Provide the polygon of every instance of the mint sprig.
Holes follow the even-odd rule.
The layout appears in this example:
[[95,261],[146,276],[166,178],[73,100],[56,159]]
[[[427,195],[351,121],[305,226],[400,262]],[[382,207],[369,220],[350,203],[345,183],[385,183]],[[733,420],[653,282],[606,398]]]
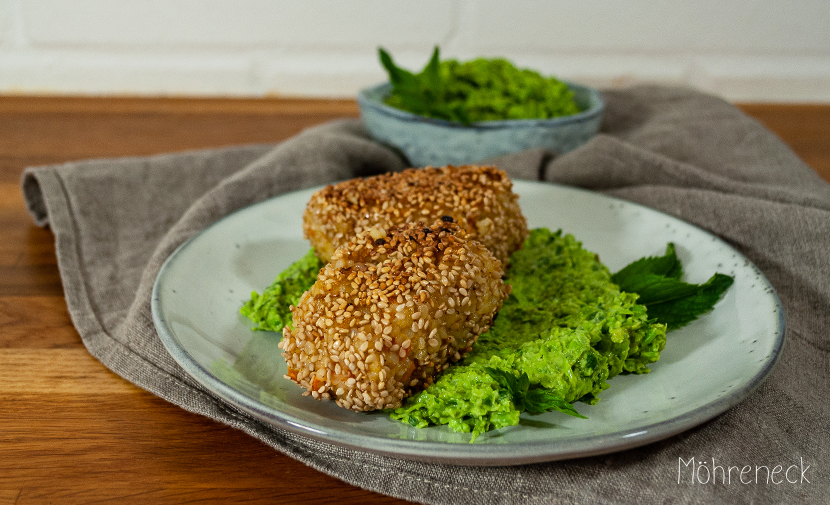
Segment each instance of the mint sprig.
[[505,390],[509,393],[516,408],[521,412],[526,411],[532,414],[537,414],[553,410],[578,418],[586,419],[588,418],[578,413],[572,405],[548,389],[540,388],[530,388],[529,376],[523,372],[517,378],[513,373],[490,367],[484,367],[485,371]]
[[683,274],[682,266],[676,254],[674,244],[668,243],[665,255],[658,257],[649,257],[638,259],[611,276],[611,280],[623,291],[639,294],[638,303],[646,306],[649,317],[667,325],[667,330],[673,330],[686,325],[712,309],[722,296],[733,283],[734,279],[728,275],[716,273],[705,283],[699,285],[684,282],[680,280]]
[[394,99],[395,106],[416,114],[469,124],[470,120],[463,108],[451,105],[447,100],[444,80],[441,73],[440,54],[439,46],[435,46],[432,56],[422,71],[417,74],[397,66],[389,53],[382,48],[378,48],[379,58],[381,63],[388,73]]

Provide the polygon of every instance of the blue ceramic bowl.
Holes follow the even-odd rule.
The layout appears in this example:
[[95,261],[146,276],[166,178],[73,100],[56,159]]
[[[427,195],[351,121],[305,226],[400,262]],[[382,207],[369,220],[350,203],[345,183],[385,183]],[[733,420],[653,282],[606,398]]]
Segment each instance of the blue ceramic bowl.
[[577,114],[550,119],[535,119],[488,121],[478,122],[468,126],[453,122],[416,115],[387,105],[384,100],[392,88],[388,82],[360,91],[358,98],[362,120],[374,138],[401,151],[414,167],[469,164],[488,158],[532,148],[545,148],[558,153],[563,153],[574,149],[589,140],[599,129],[604,108],[604,102],[601,95],[596,89],[572,83],[566,83],[574,93],[577,104],[582,112]]

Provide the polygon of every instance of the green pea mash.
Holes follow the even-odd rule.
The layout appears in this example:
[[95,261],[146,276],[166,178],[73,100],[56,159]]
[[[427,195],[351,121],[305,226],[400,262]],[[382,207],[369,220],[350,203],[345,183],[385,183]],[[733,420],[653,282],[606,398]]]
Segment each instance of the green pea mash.
[[300,298],[313,284],[316,280],[320,269],[325,265],[315,256],[313,249],[278,275],[274,282],[261,294],[252,291],[251,298],[240,309],[240,313],[255,323],[254,330],[261,330],[272,331],[281,333],[283,328],[291,322],[292,314],[289,307],[298,303]]
[[421,72],[416,74],[398,67],[387,52],[381,48],[379,52],[381,62],[389,74],[392,91],[385,101],[388,105],[420,115],[467,124],[483,121],[524,119],[547,119],[576,114],[580,112],[573,93],[567,84],[553,77],[546,77],[533,70],[518,68],[504,58],[489,59],[481,58],[460,62],[453,59],[440,61],[439,51],[436,47],[430,60]]
[[[390,413],[392,418],[420,428],[430,425],[447,425],[455,431],[472,433],[472,439],[489,430],[518,424],[520,413],[554,410],[575,414],[570,404],[578,400],[590,404],[597,403],[599,393],[608,387],[607,380],[621,373],[647,373],[648,365],[658,360],[666,342],[666,326],[648,319],[645,307],[636,303],[637,295],[621,291],[611,280],[611,274],[593,253],[585,250],[573,236],[542,228],[533,230],[521,249],[513,254],[505,281],[512,286],[512,293],[504,303],[491,330],[482,335],[469,354],[438,377],[434,384],[405,400],[404,404]],[[254,293],[241,312],[256,323],[255,329],[280,331],[290,318],[289,304],[294,303],[313,283],[322,264],[310,253],[287,270],[261,295]],[[523,381],[525,391],[512,391],[494,376],[493,371],[507,372]],[[547,397],[547,403],[534,405],[529,399]],[[550,407],[558,401],[569,409]]]
[[637,295],[623,292],[610,280],[610,273],[594,254],[582,248],[573,236],[542,229],[534,229],[520,251],[513,254],[506,280],[513,288],[490,331],[482,335],[470,354],[439,377],[433,385],[409,398],[390,415],[394,418],[420,428],[432,424],[445,424],[455,431],[471,432],[474,438],[485,431],[518,424],[520,411],[510,393],[487,371],[487,367],[528,376],[531,390],[542,388],[569,403],[579,400],[591,404],[597,403],[599,393],[608,387],[607,380],[621,373],[646,373],[648,364],[657,361],[666,342],[666,326],[650,321],[643,306],[636,304]]

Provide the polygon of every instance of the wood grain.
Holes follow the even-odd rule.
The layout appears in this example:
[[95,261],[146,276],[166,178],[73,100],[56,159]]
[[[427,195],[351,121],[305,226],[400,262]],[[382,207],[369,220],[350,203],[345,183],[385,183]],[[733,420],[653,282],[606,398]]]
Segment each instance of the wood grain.
[[[51,231],[33,225],[20,193],[19,182],[23,167],[82,158],[139,155],[237,144],[281,141],[308,127],[340,117],[357,117],[357,106],[351,100],[283,100],[100,98],[76,97],[0,97],[0,359],[0,504],[59,503],[407,503],[360,489],[300,464],[241,432],[173,406],[114,375],[85,351],[66,310]],[[830,106],[744,104],[740,107],[774,131],[826,180],[830,181]]]
[[739,108],[756,119],[774,132],[795,151],[804,162],[818,172],[825,181],[830,181],[830,104],[791,104],[787,105],[775,104],[739,104]]

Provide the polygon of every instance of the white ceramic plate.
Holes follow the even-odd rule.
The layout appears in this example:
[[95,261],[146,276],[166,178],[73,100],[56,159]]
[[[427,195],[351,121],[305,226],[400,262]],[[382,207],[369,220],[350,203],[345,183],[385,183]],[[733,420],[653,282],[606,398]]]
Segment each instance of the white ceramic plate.
[[334,444],[394,457],[455,464],[510,465],[594,455],[627,449],[669,437],[713,418],[746,398],[769,373],[783,347],[784,315],[773,287],[753,264],[723,241],[694,226],[654,210],[592,192],[548,184],[516,181],[514,185],[530,227],[560,228],[581,240],[586,248],[597,253],[612,272],[641,257],[662,254],[668,241],[675,242],[689,282],[702,283],[717,271],[734,276],[735,282],[713,311],[680,330],[669,333],[667,347],[649,375],[616,376],[596,406],[575,405],[589,420],[577,419],[554,412],[537,415],[523,414],[520,425],[486,433],[469,445],[469,434],[453,433],[443,426],[418,429],[392,420],[381,413],[357,413],[301,395],[302,389],[284,378],[285,364],[276,345],[280,336],[270,332],[254,332],[238,310],[253,290],[262,292],[284,268],[307,252],[309,245],[302,237],[301,214],[314,188],[273,198],[231,214],[192,238],[171,255],[159,273],[153,292],[152,312],[159,335],[174,359],[201,384],[218,396],[262,420],[300,434]]

